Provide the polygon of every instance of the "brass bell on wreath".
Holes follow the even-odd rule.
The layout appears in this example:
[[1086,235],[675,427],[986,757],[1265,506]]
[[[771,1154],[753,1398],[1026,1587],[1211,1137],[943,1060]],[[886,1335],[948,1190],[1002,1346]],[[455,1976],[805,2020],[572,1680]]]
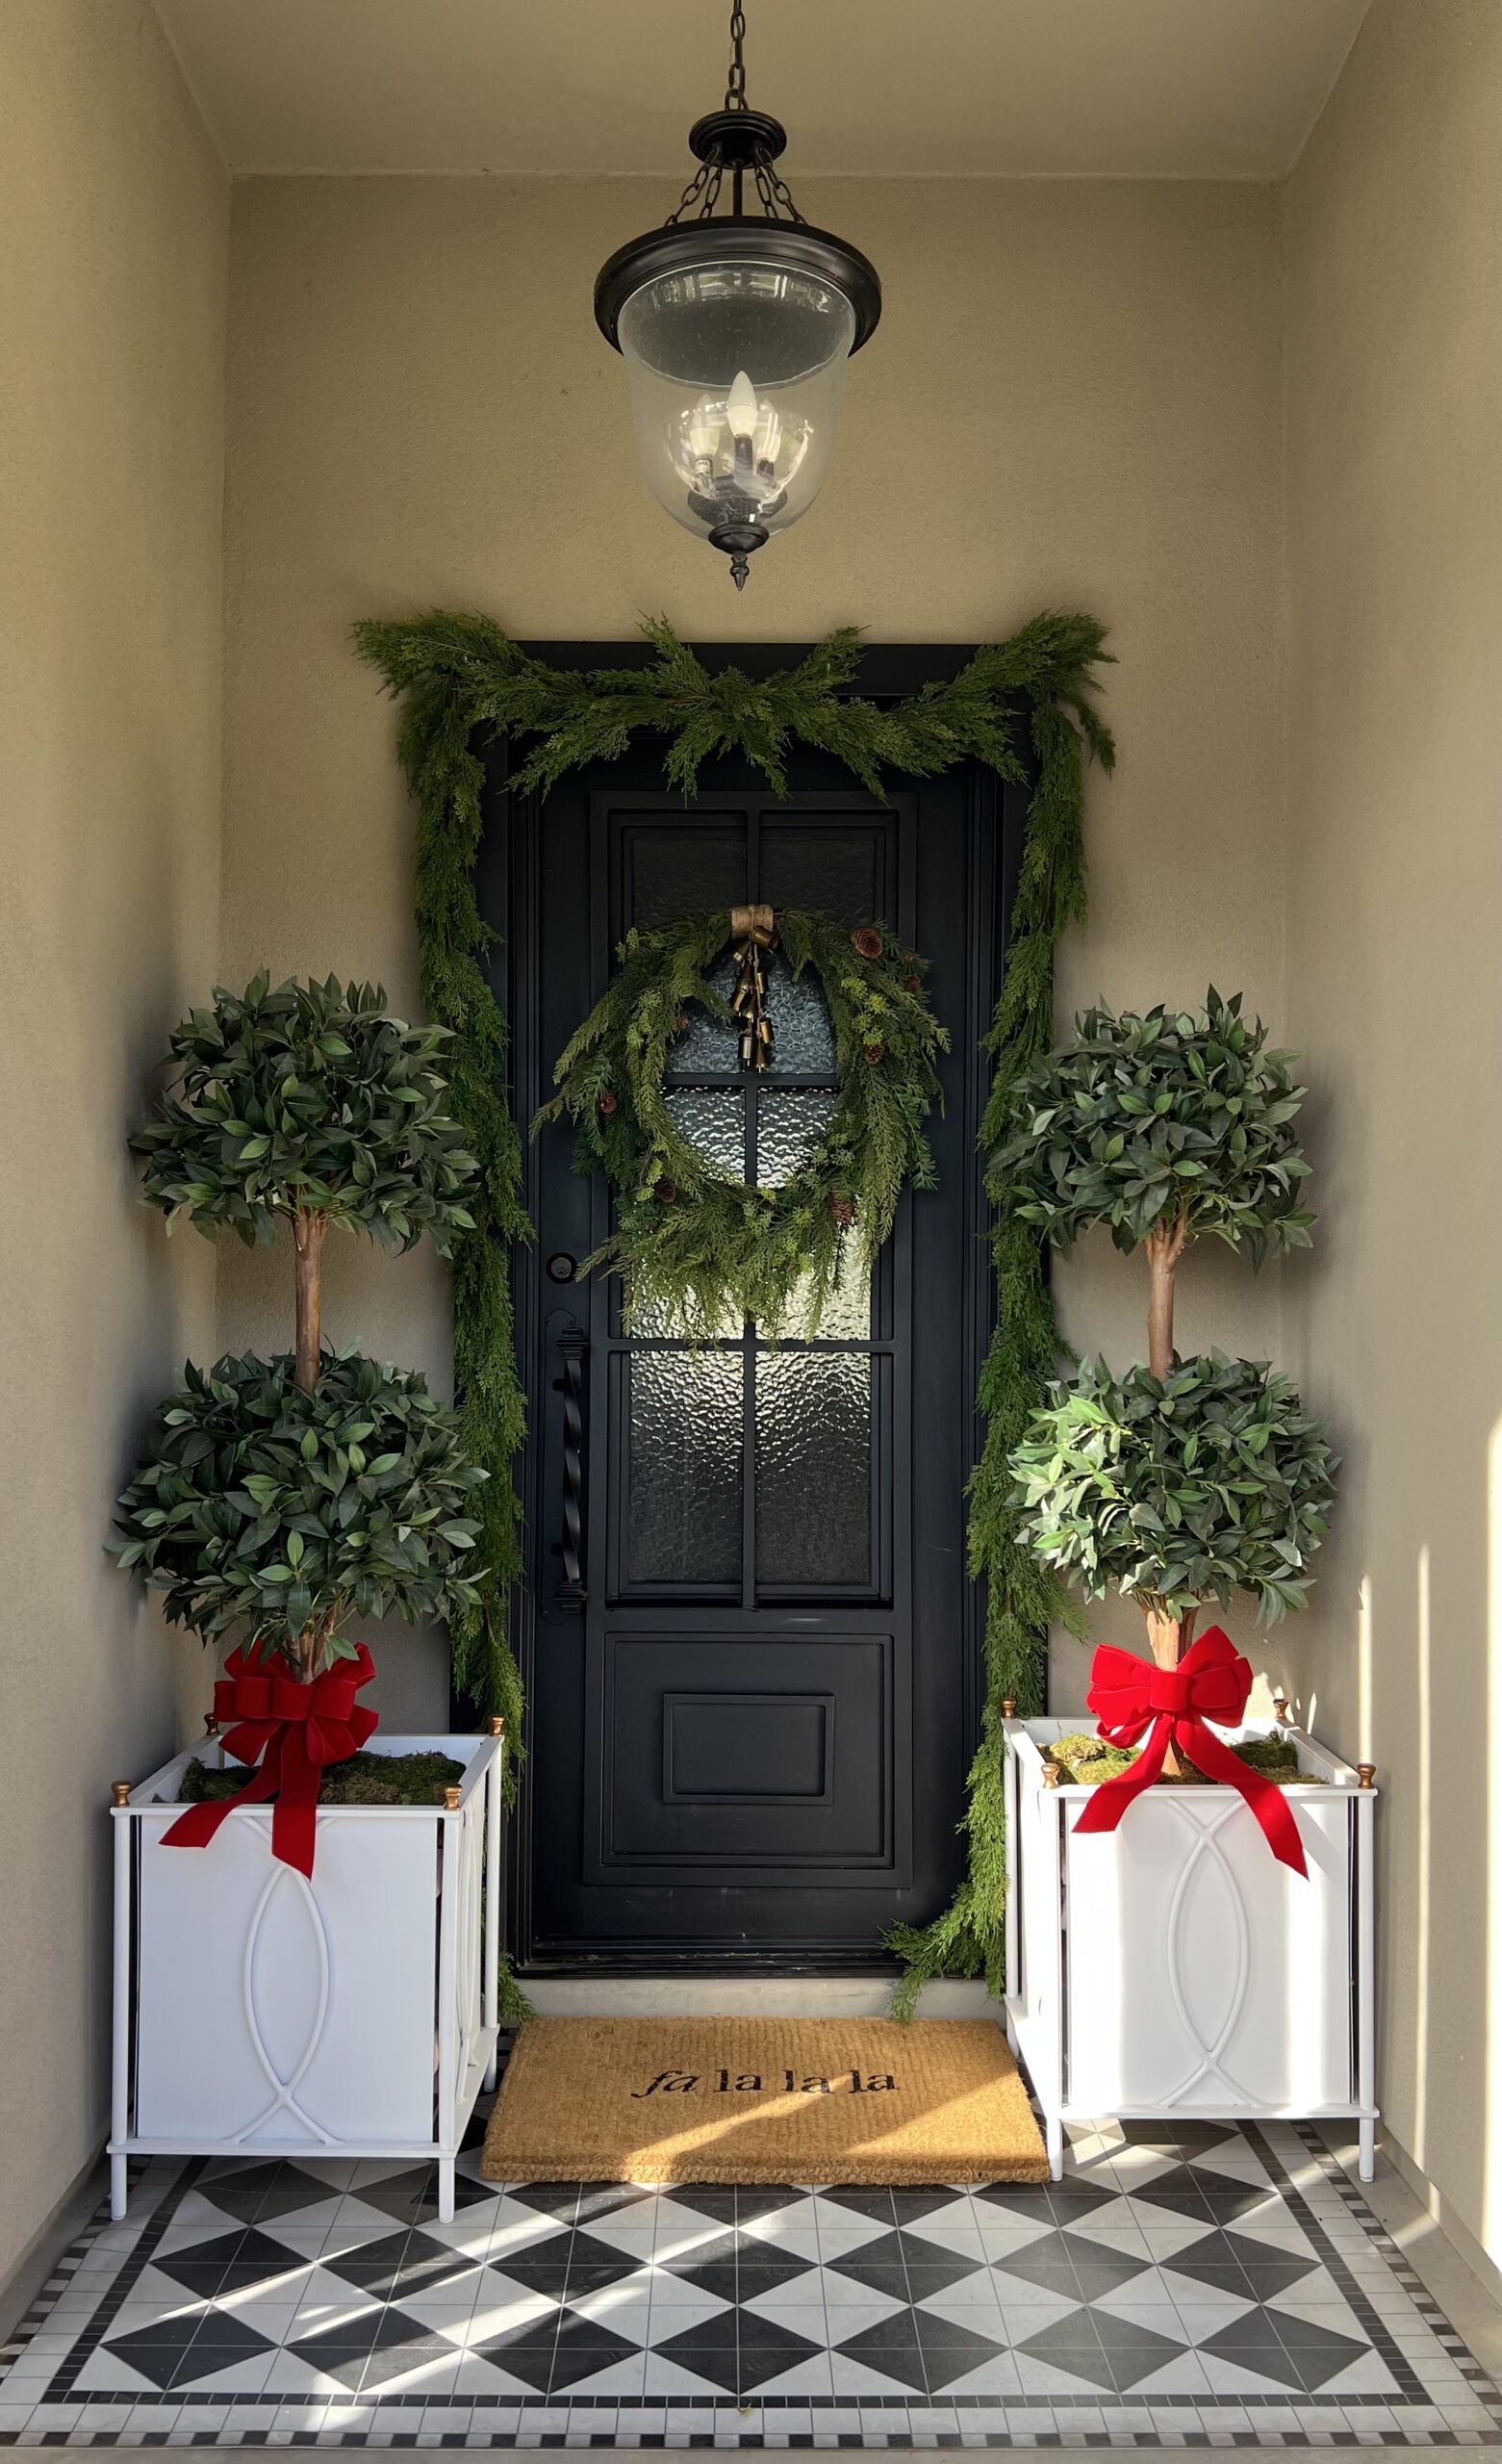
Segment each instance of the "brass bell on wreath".
[[774,1040],[774,1028],[767,1007],[766,951],[776,942],[776,922],[773,909],[766,905],[747,905],[730,910],[730,929],[738,973],[730,1006],[738,1024],[740,1066],[761,1072],[769,1066]]

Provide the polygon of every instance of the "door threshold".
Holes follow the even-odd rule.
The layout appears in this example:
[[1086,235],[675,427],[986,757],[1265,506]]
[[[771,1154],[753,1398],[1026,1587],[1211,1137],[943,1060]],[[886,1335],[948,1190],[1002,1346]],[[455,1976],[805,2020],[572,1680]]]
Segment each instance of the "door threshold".
[[[802,2018],[886,2015],[896,1979],[890,1972],[822,1977],[760,1975],[732,1978],[679,1975],[557,1978],[522,1976],[517,1980],[539,2015],[590,2017],[706,2016],[757,2016]],[[938,1979],[924,1988],[919,2016],[938,2019],[1001,2018],[1001,2004],[988,1998],[982,1980]]]

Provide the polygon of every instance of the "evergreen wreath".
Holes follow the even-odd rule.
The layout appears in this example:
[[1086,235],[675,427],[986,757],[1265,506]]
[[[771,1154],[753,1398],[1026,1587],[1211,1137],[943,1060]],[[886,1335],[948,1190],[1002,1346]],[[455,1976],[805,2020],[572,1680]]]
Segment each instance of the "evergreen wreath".
[[[476,1507],[486,1522],[477,1553],[488,1569],[482,1616],[453,1628],[455,1676],[487,1708],[504,1712],[514,1754],[521,1754],[521,1682],[506,1639],[508,1591],[522,1572],[512,1463],[524,1436],[524,1408],[515,1363],[509,1246],[531,1237],[522,1203],[520,1139],[505,1095],[506,1026],[485,977],[490,936],[473,892],[484,774],[478,744],[501,734],[532,744],[510,780],[514,793],[544,791],[573,766],[621,756],[639,732],[662,735],[666,777],[687,796],[705,758],[738,751],[781,793],[790,741],[825,751],[878,794],[883,767],[923,778],[974,758],[1014,783],[1026,778],[1025,741],[1036,765],[1001,994],[987,1045],[994,1069],[981,1149],[994,1156],[1010,1134],[1013,1083],[1053,1042],[1054,950],[1069,922],[1083,922],[1082,775],[1086,754],[1112,768],[1113,739],[1094,707],[1105,629],[1085,614],[1044,613],[1006,640],[979,650],[955,677],[892,705],[863,700],[852,691],[860,658],[859,633],[844,628],[791,668],[759,680],[732,668],[712,674],[661,619],[645,628],[653,655],[634,668],[562,671],[531,656],[485,616],[438,611],[414,620],[357,624],[355,648],[405,705],[397,754],[420,808],[416,863],[420,997],[429,1015],[454,1034],[446,1055],[451,1107],[482,1169],[475,1230],[455,1240],[453,1261],[455,1378],[470,1454],[492,1474]],[[1072,1618],[1058,1577],[1023,1542],[1009,1462],[1056,1372],[1060,1346],[1035,1230],[1008,1209],[1006,1188],[989,1168],[998,1316],[977,1399],[987,1428],[970,1490],[969,1570],[986,1582],[985,1697],[964,1819],[969,1872],[950,1907],[924,1928],[898,1928],[891,1938],[906,1968],[892,2007],[905,2017],[930,1976],[983,1974],[992,1992],[1002,1990],[1005,1860],[1000,1703],[1013,1696],[1024,1716],[1041,1710],[1049,1622]]]
[[617,1194],[617,1229],[578,1270],[603,1267],[622,1274],[627,1323],[651,1314],[655,1329],[704,1339],[753,1319],[772,1336],[783,1330],[794,1303],[809,1334],[815,1330],[852,1244],[869,1261],[889,1235],[904,1187],[929,1188],[935,1177],[923,1122],[939,1091],[934,1057],[950,1040],[923,996],[921,961],[877,925],[849,930],[819,915],[784,909],[776,917],[775,936],[795,980],[808,966],[820,982],[833,1031],[838,1093],[834,1112],[802,1168],[774,1189],[734,1178],[690,1141],[675,1116],[665,1076],[694,1006],[731,1023],[732,1008],[707,978],[732,933],[726,911],[627,937],[619,950],[620,970],[593,1013],[573,1037],[553,1071],[559,1093],[541,1111],[537,1127],[567,1113],[577,1126],[576,1169],[604,1172]]

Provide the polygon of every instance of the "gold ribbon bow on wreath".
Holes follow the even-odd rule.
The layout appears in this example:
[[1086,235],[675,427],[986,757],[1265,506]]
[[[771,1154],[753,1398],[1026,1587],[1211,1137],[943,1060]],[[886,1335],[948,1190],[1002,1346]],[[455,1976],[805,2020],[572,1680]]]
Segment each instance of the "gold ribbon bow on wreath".
[[[604,1171],[616,1195],[615,1231],[579,1268],[581,1276],[601,1266],[623,1277],[624,1321],[702,1341],[751,1320],[775,1336],[797,1311],[801,1331],[815,1332],[852,1245],[868,1263],[889,1235],[904,1189],[931,1187],[934,1169],[923,1124],[939,1092],[935,1060],[949,1040],[924,995],[924,963],[881,925],[848,928],[812,912],[747,905],[628,935],[619,948],[619,970],[598,1005],[571,1040],[553,1072],[558,1092],[539,1115],[535,1129],[567,1114],[576,1125],[578,1168]],[[824,995],[833,1035],[835,1104],[804,1165],[774,1188],[735,1178],[690,1141],[673,1113],[666,1082],[675,1045],[697,1008],[737,1026],[742,1069],[765,1071],[775,1047],[766,959],[776,946],[794,978],[811,968]],[[735,958],[736,980],[728,1003],[708,977],[728,943]]]

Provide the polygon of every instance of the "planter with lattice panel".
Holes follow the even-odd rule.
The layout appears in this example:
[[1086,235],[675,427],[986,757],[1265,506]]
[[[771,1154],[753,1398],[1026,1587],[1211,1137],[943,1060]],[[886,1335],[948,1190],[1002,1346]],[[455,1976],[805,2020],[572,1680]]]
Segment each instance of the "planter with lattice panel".
[[163,1597],[167,1619],[228,1650],[204,1747],[115,1792],[115,1923],[112,2202],[121,2215],[132,2154],[323,2154],[437,2160],[439,2215],[451,2216],[458,2143],[482,2084],[493,2083],[502,1990],[499,1868],[504,1765],[500,1716],[479,1736],[383,1737],[360,1692],[375,1672],[358,1626],[394,1611],[413,1624],[477,1620],[484,1475],[471,1458],[462,1415],[429,1393],[424,1378],[321,1341],[321,1266],[328,1230],[344,1225],[395,1249],[469,1231],[476,1168],[446,1104],[442,1033],[391,1018],[378,988],[318,981],[272,988],[264,972],[239,996],[220,990],[173,1036],[169,1086],[136,1141],[148,1202],[206,1233],[271,1244],[290,1227],[295,1280],[295,1348],[268,1359],[230,1354],[185,1378],[159,1409],[119,1508],[115,1554]]
[[1056,1385],[1012,1459],[1023,1536],[1055,1572],[1093,1598],[1114,1588],[1142,1612],[1148,1656],[1099,1650],[1088,1702],[1102,1721],[1093,1736],[1078,1721],[1004,1719],[1008,1868],[1006,2022],[1044,2108],[1056,2170],[1068,2120],[1103,2116],[1241,2118],[1308,2116],[1356,2120],[1367,2177],[1374,2148],[1372,1770],[1334,1756],[1287,1720],[1247,1720],[1252,1668],[1218,1627],[1195,1636],[1206,1607],[1249,1592],[1268,1624],[1302,1606],[1333,1496],[1334,1454],[1287,1381],[1265,1363],[1176,1354],[1173,1300],[1182,1259],[1197,1237],[1216,1235],[1256,1264],[1309,1241],[1290,1061],[1212,989],[1202,1014],[1085,1013],[1072,1044],[1039,1062],[1019,1080],[999,1168],[1016,1212],[1057,1247],[1099,1224],[1148,1265],[1147,1361],[1118,1375],[1100,1360]]

